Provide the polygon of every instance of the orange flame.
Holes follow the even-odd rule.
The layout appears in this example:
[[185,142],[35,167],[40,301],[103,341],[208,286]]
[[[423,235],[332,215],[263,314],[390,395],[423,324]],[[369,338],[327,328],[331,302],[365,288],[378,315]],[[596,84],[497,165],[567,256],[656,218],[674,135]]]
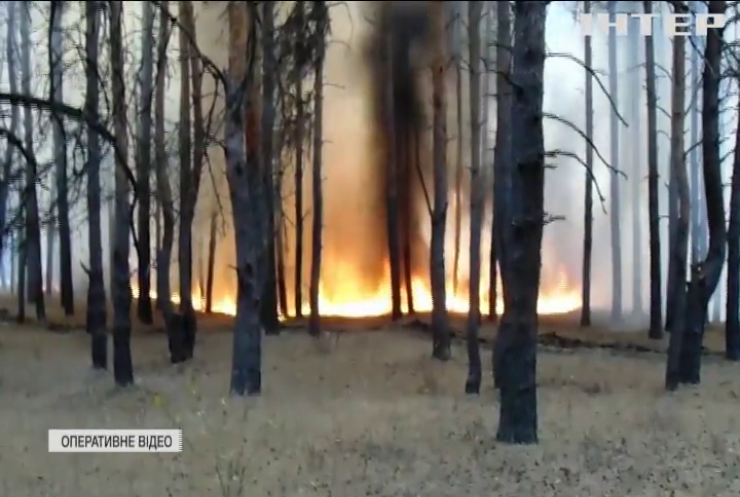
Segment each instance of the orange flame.
[[[354,318],[388,316],[392,310],[390,294],[386,287],[371,294],[359,295],[353,288],[352,282],[347,282],[342,292],[331,292],[341,294],[342,297],[326,295],[323,285],[320,285],[319,296],[320,315],[327,317],[347,317]],[[538,313],[544,315],[566,314],[581,307],[581,298],[579,290],[570,285],[565,271],[560,271],[557,283],[552,289],[541,290],[538,302]],[[414,307],[417,312],[428,312],[432,310],[432,297],[430,289],[421,278],[413,278],[412,283]],[[448,310],[455,313],[467,313],[469,309],[469,301],[466,294],[456,293],[448,286],[446,303]],[[212,312],[236,316],[236,295],[228,295],[214,300],[212,304]],[[193,306],[196,311],[205,311],[205,296],[197,289],[192,296]],[[483,313],[488,309],[489,302],[487,285],[482,286],[479,304]],[[499,314],[503,313],[503,303],[500,297],[496,306]],[[132,281],[132,291],[135,299],[139,294],[138,288]],[[177,305],[180,301],[179,294],[173,293],[171,299]],[[303,312],[306,316],[311,310],[306,302],[303,307]],[[404,312],[408,311],[405,300],[401,305]],[[156,292],[150,292],[151,299],[157,298]]]

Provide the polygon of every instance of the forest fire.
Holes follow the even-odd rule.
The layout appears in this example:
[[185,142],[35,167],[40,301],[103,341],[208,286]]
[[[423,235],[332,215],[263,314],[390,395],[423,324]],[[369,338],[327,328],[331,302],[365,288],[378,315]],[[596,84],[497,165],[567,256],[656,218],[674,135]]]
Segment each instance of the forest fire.
[[[335,317],[358,318],[387,316],[391,314],[392,308],[389,283],[373,292],[356,292],[358,285],[351,281],[339,285],[335,282],[330,286],[336,290],[329,295],[326,291],[327,285],[320,285],[319,300],[320,314],[325,317]],[[570,284],[565,272],[560,272],[554,286],[545,288],[541,292],[538,304],[538,312],[542,315],[555,315],[566,314],[580,308],[581,304],[580,292]],[[423,278],[412,278],[412,289],[415,312],[430,312],[432,308],[431,290]],[[468,312],[469,304],[466,292],[453,292],[451,283],[447,286],[447,308],[451,313],[464,314]],[[232,316],[236,315],[236,297],[228,294],[214,299],[212,306],[213,312]],[[197,290],[192,293],[193,308],[202,313],[206,307],[206,300],[201,291]],[[486,314],[489,307],[488,284],[483,284],[485,290],[481,292],[481,313]],[[497,313],[501,314],[504,308],[499,287],[499,299],[497,303]],[[177,305],[180,301],[180,295],[174,292],[170,300]],[[311,312],[308,303],[304,303],[302,315],[307,315]],[[132,282],[132,292],[135,299],[139,294],[138,287]],[[291,316],[281,316],[282,321],[296,314],[288,305]],[[408,306],[404,297],[402,308],[404,312],[408,312]],[[156,292],[151,292],[151,298],[156,300]]]

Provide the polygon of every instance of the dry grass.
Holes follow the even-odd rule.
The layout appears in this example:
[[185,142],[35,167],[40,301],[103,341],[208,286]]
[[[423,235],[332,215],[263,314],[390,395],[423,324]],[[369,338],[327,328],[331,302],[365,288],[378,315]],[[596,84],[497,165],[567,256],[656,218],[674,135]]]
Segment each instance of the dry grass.
[[[494,441],[498,407],[486,373],[486,389],[478,399],[461,394],[466,369],[463,348],[455,348],[453,361],[440,365],[429,360],[428,341],[400,330],[345,334],[327,351],[302,334],[290,333],[265,339],[264,395],[250,399],[226,400],[231,339],[227,333],[200,337],[194,364],[180,369],[167,365],[165,337],[151,334],[135,337],[136,388],[117,391],[109,375],[89,371],[88,344],[85,333],[63,335],[0,324],[0,494],[15,497],[102,495],[106,497],[275,496],[515,496],[735,496],[740,494],[740,444],[737,366],[708,358],[702,387],[668,395],[662,392],[663,357],[655,354],[624,356],[600,349],[540,353],[540,445],[533,447],[501,446]],[[183,454],[47,454],[47,428],[166,428],[175,426],[183,428],[187,444]]]

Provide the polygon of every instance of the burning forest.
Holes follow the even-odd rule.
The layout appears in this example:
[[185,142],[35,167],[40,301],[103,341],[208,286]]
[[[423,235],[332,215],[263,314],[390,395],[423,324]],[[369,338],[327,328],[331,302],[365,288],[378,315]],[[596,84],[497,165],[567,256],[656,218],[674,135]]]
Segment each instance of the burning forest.
[[[323,317],[399,319],[416,313],[431,321],[433,358],[449,360],[453,313],[464,318],[469,366],[466,393],[480,393],[482,373],[479,332],[485,314],[495,329],[493,369],[501,399],[500,440],[527,444],[537,440],[536,359],[539,316],[550,315],[588,331],[593,325],[619,331],[649,328],[649,337],[657,341],[671,331],[665,387],[699,382],[704,329],[727,316],[727,357],[740,358],[738,307],[740,174],[731,174],[729,141],[737,120],[719,116],[735,103],[736,62],[726,56],[730,30],[711,29],[706,39],[672,40],[657,26],[655,37],[641,37],[636,18],[623,38],[613,31],[583,36],[577,19],[599,9],[616,16],[637,12],[660,15],[706,12],[720,20],[726,2],[605,2],[350,2],[339,7],[323,2],[176,2],[3,3],[6,79],[0,85],[0,103],[10,118],[1,138],[6,150],[0,185],[3,284],[17,298],[17,319],[24,322],[32,303],[37,320],[46,321],[46,303],[60,292],[65,316],[72,316],[83,300],[94,368],[107,369],[108,328],[113,329],[115,382],[123,387],[134,382],[131,350],[132,318],[148,326],[163,322],[172,364],[193,359],[199,320],[212,313],[228,315],[233,326],[232,394],[258,394],[262,388],[262,337],[292,323],[321,338]],[[728,227],[722,185],[732,181]],[[66,31],[82,40],[74,51]]]

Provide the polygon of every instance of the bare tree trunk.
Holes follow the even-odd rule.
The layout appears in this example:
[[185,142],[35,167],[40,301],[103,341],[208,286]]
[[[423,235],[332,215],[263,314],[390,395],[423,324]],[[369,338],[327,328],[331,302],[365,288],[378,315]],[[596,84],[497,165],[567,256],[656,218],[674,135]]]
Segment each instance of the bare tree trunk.
[[458,289],[459,267],[462,221],[462,191],[463,169],[463,124],[462,109],[463,105],[462,92],[462,24],[462,2],[457,1],[453,5],[457,6],[455,14],[453,43],[456,45],[454,49],[456,53],[455,61],[456,83],[456,120],[457,128],[456,151],[455,180],[455,209],[453,277],[452,289],[453,293],[457,293]]
[[[37,320],[46,320],[45,303],[43,288],[43,279],[41,257],[41,243],[38,206],[36,185],[38,172],[34,163],[27,160],[25,197],[26,205],[26,246],[25,255],[28,274],[27,300],[35,304]],[[30,38],[31,24],[30,4],[22,3],[20,7],[21,66],[23,76],[22,81],[22,91],[24,95],[31,96],[31,81],[32,77],[31,64],[31,42]],[[25,147],[29,153],[34,153],[33,132],[34,126],[31,106],[24,106],[24,141]]]
[[[59,230],[59,259],[61,303],[66,315],[70,316],[74,314],[74,291],[71,262],[71,230],[69,216],[69,204],[67,178],[67,148],[63,121],[59,120],[55,122],[54,136],[56,161],[56,175],[57,215]],[[62,62],[64,49],[61,21],[64,11],[65,2],[52,2],[58,4],[54,10],[53,21],[55,26],[52,30],[52,47],[54,74],[54,98],[59,101],[63,101],[63,66]]]
[[481,57],[480,36],[480,24],[484,2],[471,0],[468,3],[469,13],[468,18],[469,36],[471,147],[470,251],[469,297],[470,301],[467,324],[468,376],[465,387],[466,393],[479,394],[482,374],[478,331],[480,324],[480,278],[482,226],[484,206],[483,185],[480,179],[481,175],[481,134],[480,113],[481,107],[480,82],[480,61]]
[[[191,46],[188,52],[189,57],[190,75],[192,79],[191,92],[191,104],[193,111],[193,133],[194,143],[192,161],[192,168],[189,172],[186,209],[186,221],[188,269],[189,281],[192,286],[192,228],[199,191],[203,165],[206,153],[206,132],[202,106],[202,83],[203,73],[199,54]],[[181,299],[181,309],[183,313],[183,327],[186,358],[190,359],[194,356],[195,339],[197,328],[197,319],[193,309],[192,296],[192,287],[187,299],[187,301]],[[196,40],[195,18],[192,1],[186,0],[182,3],[181,11],[183,26],[188,31],[188,46],[191,40]]]
[[208,254],[207,271],[206,290],[205,294],[206,298],[206,313],[212,313],[213,297],[214,272],[215,266],[215,260],[217,228],[216,224],[217,220],[217,213],[215,209],[211,216],[210,222],[209,237]]
[[328,10],[325,1],[314,1],[312,15],[315,19],[317,32],[316,45],[317,55],[314,82],[314,110],[312,192],[313,201],[312,236],[312,250],[310,284],[310,312],[309,331],[311,335],[316,336],[320,335],[319,292],[323,221],[323,198],[321,173],[322,169],[323,113],[323,86],[324,64],[326,53],[326,34],[328,30]]
[[262,142],[261,159],[264,179],[265,199],[267,203],[267,226],[268,232],[266,262],[267,269],[261,304],[261,316],[263,325],[267,334],[278,334],[280,326],[278,315],[276,251],[276,231],[275,212],[279,208],[276,199],[280,195],[276,192],[273,165],[273,144],[276,100],[275,93],[275,79],[278,69],[275,57],[275,28],[274,24],[275,2],[266,0],[262,5],[262,27],[261,31],[262,51],[262,92],[263,90],[261,133]]
[[[692,99],[690,103],[690,136],[689,153],[691,207],[690,211],[691,259],[692,265],[698,263],[703,256],[702,237],[702,221],[701,217],[702,211],[701,202],[703,201],[701,193],[700,174],[701,167],[700,162],[699,129],[700,106],[698,99],[700,94],[701,76],[699,64],[701,59],[699,38],[691,35],[689,48],[690,54],[690,79]],[[692,12],[698,12],[702,10],[698,1],[690,1],[689,5]]]
[[180,314],[175,317],[177,322],[173,324],[174,332],[179,332],[183,355],[181,359],[186,360],[192,357],[190,353],[190,325],[194,319],[192,300],[192,225],[190,211],[193,198],[193,180],[194,160],[191,134],[193,130],[190,112],[192,74],[190,37],[193,33],[191,24],[186,20],[190,3],[186,0],[180,0],[178,4],[180,15],[183,21],[178,30],[181,54],[180,63],[180,90],[179,159],[180,163],[179,190],[180,217],[178,243],[178,272],[179,276]]
[[[591,277],[593,218],[593,130],[594,126],[593,119],[593,76],[591,70],[593,65],[592,58],[592,38],[587,36],[584,40],[584,63],[586,67],[586,87],[585,91],[586,105],[586,135],[587,139],[586,148],[585,194],[584,205],[584,228],[582,274],[582,301],[580,325],[586,327],[591,325]],[[587,0],[583,3],[584,13],[591,14],[591,2]]]
[[[675,37],[673,48],[673,76],[671,126],[671,154],[672,176],[674,178],[679,202],[674,242],[670,247],[671,264],[675,264],[677,287],[673,291],[673,305],[680,305],[681,309],[685,308],[687,296],[686,287],[686,266],[688,251],[690,204],[690,194],[686,168],[684,149],[685,89],[685,37]],[[666,370],[666,388],[672,390],[677,387],[680,377],[680,357],[684,332],[684,322],[685,316],[683,312],[676,312],[673,317]],[[678,9],[685,12],[685,7]]]
[[512,103],[512,149],[514,166],[511,171],[511,187],[507,205],[506,218],[502,231],[502,270],[505,307],[499,332],[500,376],[500,416],[497,440],[510,443],[537,443],[536,361],[538,316],[537,311],[541,264],[541,251],[543,224],[546,217],[544,210],[544,184],[545,170],[542,113],[543,80],[545,53],[545,31],[547,2],[543,1],[515,2],[515,14],[512,85],[517,88]]
[[[610,159],[613,170],[610,176],[610,219],[611,241],[612,281],[612,297],[611,320],[616,322],[622,319],[622,269],[620,215],[620,198],[619,177],[616,172],[619,168],[619,123],[617,113],[613,111],[611,117],[611,128],[610,132],[611,138]],[[609,93],[615,107],[618,107],[618,74],[617,47],[616,30],[609,30]],[[609,16],[615,17],[616,9],[616,1],[608,1]]]
[[411,140],[406,140],[406,143],[413,143],[413,150],[409,147],[405,148],[407,156],[403,172],[404,176],[403,181],[407,187],[404,191],[405,217],[403,231],[403,239],[404,281],[407,309],[407,314],[411,315],[415,314],[412,272],[413,263],[412,256],[412,220],[413,198],[408,187],[411,183],[414,170],[421,171],[420,157],[421,141],[421,132],[417,129],[410,132],[414,135]]
[[[385,163],[386,193],[386,218],[388,250],[390,269],[392,319],[397,320],[402,317],[401,302],[401,260],[400,229],[398,216],[399,210],[399,198],[398,185],[400,177],[399,157],[396,137],[397,129],[395,125],[394,78],[394,41],[391,29],[387,29],[383,39],[383,56],[385,73],[385,81],[383,110],[385,125],[386,159]],[[382,7],[385,25],[390,27],[391,3],[385,3]]]
[[[657,103],[654,42],[652,36],[646,36],[645,41],[646,81],[648,140],[648,181],[650,265],[650,322],[649,337],[653,339],[661,339],[663,335],[662,320],[662,297],[661,250],[660,231],[658,151],[657,118]],[[652,0],[644,0],[644,12],[652,15]]]
[[[229,3],[229,72],[226,91],[226,149],[227,175],[234,219],[238,289],[237,296],[237,313],[234,324],[232,367],[230,390],[233,395],[258,394],[261,390],[261,329],[259,311],[259,301],[262,293],[264,268],[260,266],[266,243],[265,206],[262,175],[254,162],[255,155],[245,151],[244,142],[246,136],[244,103],[247,102],[246,116],[254,111],[255,100],[249,97],[253,96],[252,85],[256,84],[255,72],[256,46],[255,33],[257,21],[246,12],[251,8],[251,15],[256,11],[253,6],[234,3]],[[248,145],[256,151],[260,148],[253,143]]]
[[[510,4],[506,2],[498,2],[496,6],[497,27],[496,82],[497,106],[493,175],[493,224],[491,232],[490,274],[489,281],[489,316],[491,320],[496,320],[498,299],[497,290],[497,265],[500,273],[501,233],[504,212],[506,207],[505,197],[508,190],[508,178],[511,159],[510,134],[511,102],[512,98],[509,77],[511,66],[511,49],[512,45]],[[497,381],[495,373],[496,354],[494,352],[494,381]]]
[[[89,265],[88,275],[89,279],[86,312],[86,328],[91,337],[91,355],[93,367],[99,369],[107,369],[107,303],[104,279],[101,219],[101,183],[100,178],[101,152],[98,134],[93,126],[87,126],[87,209],[89,214],[88,223]],[[85,42],[86,58],[86,82],[85,111],[95,123],[99,123],[99,98],[98,63],[100,28],[102,24],[102,6],[100,2],[92,1],[85,4],[86,18],[86,38]]]
[[739,314],[740,292],[740,126],[737,126],[735,134],[735,151],[731,189],[729,225],[728,231],[727,288],[725,338],[725,354],[728,359],[734,361],[740,360],[740,318]]
[[642,284],[642,252],[644,248],[642,244],[642,230],[640,213],[642,206],[640,191],[643,176],[642,155],[642,136],[640,111],[641,89],[640,74],[643,64],[640,44],[641,34],[641,27],[636,23],[631,23],[629,33],[629,45],[632,56],[629,60],[634,60],[630,76],[630,97],[629,107],[631,118],[631,132],[632,152],[631,163],[632,231],[632,290],[633,306],[632,313],[639,321],[644,316]]
[[[14,147],[6,146],[3,160],[2,173],[2,179],[0,183],[0,226],[4,231],[7,226],[10,237],[11,288],[15,288],[12,279],[15,272],[16,248],[14,242],[15,227],[8,222],[13,220],[13,215],[8,220],[8,206],[10,201],[9,194],[14,154]],[[4,4],[7,15],[5,50],[8,72],[10,92],[18,93],[17,41],[16,8],[16,1],[11,1]],[[17,137],[19,122],[19,106],[13,105],[10,110],[11,116],[9,132]],[[4,254],[6,240],[4,236],[0,238],[0,257]]]
[[450,356],[450,336],[446,300],[444,247],[447,207],[448,207],[447,194],[448,189],[446,152],[447,146],[447,131],[446,127],[447,109],[445,81],[447,60],[446,40],[447,2],[439,2],[431,3],[430,10],[432,36],[434,43],[432,61],[433,138],[434,190],[433,212],[431,217],[432,227],[430,263],[430,275],[433,305],[432,313],[433,357],[440,360],[448,360]]
[[[12,248],[16,249],[17,256],[13,258],[16,262],[13,273],[17,273],[16,280],[17,304],[17,319],[19,323],[25,322],[25,310],[26,298],[25,294],[26,278],[26,244],[21,229],[14,227],[15,241]],[[15,1],[7,2],[8,16],[6,50],[9,73],[9,85],[12,93],[18,93],[18,69],[16,65],[18,55],[17,36],[18,29],[16,24],[18,16],[18,7]],[[19,188],[17,209],[19,225],[24,226],[24,206],[22,190],[22,178],[19,178]],[[11,131],[17,133],[20,122],[19,107],[13,104],[11,111]],[[13,155],[12,148],[7,147],[4,168],[6,172],[5,178],[9,178],[12,168]]]
[[[709,233],[709,246],[704,260],[692,266],[692,276],[687,296],[684,337],[681,346],[679,369],[679,382],[689,384],[698,384],[700,380],[702,345],[706,321],[708,303],[718,284],[724,263],[726,247],[726,233],[719,147],[719,89],[722,46],[721,31],[711,29],[707,36],[704,56],[702,122],[703,175]],[[726,1],[711,0],[708,6],[708,14],[724,14],[726,9]]]
[[[681,279],[676,259],[672,255],[675,251],[674,247],[677,242],[676,238],[678,229],[679,219],[679,197],[677,181],[674,170],[671,166],[669,178],[669,200],[668,204],[669,218],[668,228],[669,234],[669,246],[668,269],[666,287],[666,309],[665,330],[670,333],[674,326],[675,314],[677,309],[676,304],[677,293],[680,288],[685,294],[685,276]],[[685,269],[681,274],[685,274]]]
[[157,290],[158,300],[164,319],[170,354],[170,359],[173,364],[182,362],[185,356],[181,330],[175,328],[174,310],[171,299],[170,272],[171,258],[174,241],[175,219],[174,206],[168,172],[168,161],[165,146],[165,91],[167,59],[167,50],[171,29],[167,12],[169,2],[163,1],[160,5],[161,10],[157,46],[157,70],[155,92],[155,165],[157,197],[162,213],[162,239],[160,248],[157,254]]
[[128,165],[128,140],[126,126],[126,109],[122,31],[123,1],[117,0],[109,3],[110,13],[110,48],[114,129],[116,138],[115,211],[115,226],[114,265],[112,269],[115,285],[112,289],[114,314],[113,340],[114,344],[114,373],[115,381],[118,386],[132,385],[134,381],[130,346],[131,334],[131,293],[129,267],[130,233],[130,212],[129,187],[126,172]]
[[[63,56],[63,51],[60,27],[64,2],[53,1],[49,3],[50,13],[48,36],[49,92],[50,101],[62,101],[63,68],[60,63]],[[47,238],[47,244],[45,274],[45,294],[50,297],[53,292],[54,256],[56,235],[55,230],[58,223],[55,219],[55,214],[58,214],[58,177],[52,190],[49,203],[49,222],[46,228]],[[58,170],[62,165],[66,166],[66,158],[61,154],[65,153],[63,122],[61,116],[52,115],[54,158],[58,176]]]
[[151,159],[152,98],[154,90],[153,80],[154,22],[154,10],[150,2],[143,2],[143,24],[141,58],[142,70],[139,109],[139,127],[137,139],[136,170],[139,206],[138,211],[138,242],[139,246],[138,277],[139,296],[137,303],[137,312],[139,320],[146,324],[152,324],[153,320],[152,302],[150,297],[151,289],[151,268],[150,253],[151,249],[150,230],[150,193]]
[[[294,304],[296,317],[302,317],[302,283],[303,261],[303,229],[304,223],[303,200],[303,170],[304,113],[303,80],[301,74],[303,59],[299,56],[293,66],[292,83],[295,89],[296,97],[296,117],[294,143],[295,149],[295,174],[294,178],[295,188],[295,265],[294,288]],[[305,3],[301,0],[295,2],[296,15],[296,22],[298,27],[295,39],[295,54],[302,54],[305,50],[304,31]]]

